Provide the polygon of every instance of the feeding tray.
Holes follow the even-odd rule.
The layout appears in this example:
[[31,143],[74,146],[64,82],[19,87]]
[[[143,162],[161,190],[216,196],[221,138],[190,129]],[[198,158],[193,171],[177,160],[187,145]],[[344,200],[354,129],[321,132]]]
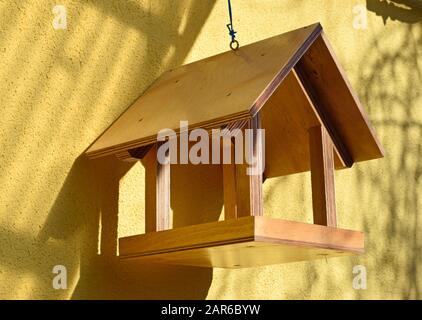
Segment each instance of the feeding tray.
[[[151,85],[138,100],[109,127],[86,152],[88,157],[95,158],[113,155],[124,161],[142,161],[145,168],[145,200],[146,234],[118,239],[120,259],[136,259],[140,261],[210,267],[239,268],[364,253],[364,235],[360,232],[337,228],[334,179],[334,170],[350,168],[354,163],[383,157],[383,150],[358,99],[336,59],[319,23],[242,47],[236,51],[227,52],[166,72]],[[164,141],[157,141],[157,134],[164,129],[173,129],[178,141],[198,127],[211,133],[215,129],[225,129],[226,133],[251,131],[255,138],[249,148],[255,160],[253,168],[266,168],[251,175],[246,174],[245,165],[232,162],[219,165],[225,220],[172,228],[173,192],[186,193],[185,202],[193,202],[189,194],[199,188],[202,201],[200,208],[214,202],[218,196],[210,191],[208,179],[196,180],[194,172],[210,170],[208,165],[187,166],[183,175],[177,173],[183,164],[162,163],[157,160],[157,154]],[[267,178],[279,177],[311,170],[313,216],[314,224],[308,224],[264,217],[262,185]],[[193,181],[191,189],[174,188],[186,176]],[[229,136],[230,150],[234,150],[237,136]],[[180,127],[180,121],[188,121],[189,127],[185,130]],[[186,209],[188,214],[197,214],[196,210]],[[265,128],[265,139],[258,133]]]
[[120,255],[126,259],[139,259],[139,261],[209,267],[234,268],[250,267],[342,256],[363,253],[364,239],[363,233],[335,228],[257,216],[202,224],[164,231],[150,233],[119,239]]

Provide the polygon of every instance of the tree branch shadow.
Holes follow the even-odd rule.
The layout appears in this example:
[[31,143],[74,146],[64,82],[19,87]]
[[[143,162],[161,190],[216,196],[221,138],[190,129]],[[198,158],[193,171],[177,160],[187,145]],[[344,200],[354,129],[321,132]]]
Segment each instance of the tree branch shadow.
[[[40,247],[52,239],[76,245],[70,248],[63,245],[62,250],[79,252],[80,258],[79,271],[73,269],[70,278],[78,278],[71,297],[75,299],[201,299],[205,298],[212,279],[212,269],[168,266],[147,265],[136,262],[122,262],[117,257],[117,240],[119,181],[132,167],[113,158],[89,161],[82,154],[74,163],[55,201],[38,238]],[[147,48],[146,55],[141,61],[137,61],[137,68],[148,71],[148,79],[155,79],[163,70],[177,66],[182,63],[198,35],[203,24],[214,5],[214,0],[204,3],[195,1],[155,2],[151,4],[160,8],[160,14],[155,14],[142,8],[134,1],[121,1],[110,4],[105,1],[93,1],[86,2],[146,36],[147,36]],[[183,23],[183,29],[178,28]]]

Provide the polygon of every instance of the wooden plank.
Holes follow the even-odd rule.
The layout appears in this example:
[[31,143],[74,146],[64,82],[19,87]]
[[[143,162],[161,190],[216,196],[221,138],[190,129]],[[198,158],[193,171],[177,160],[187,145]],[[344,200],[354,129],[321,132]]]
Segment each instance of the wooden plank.
[[[251,139],[252,145],[248,145],[246,139],[246,132],[244,132],[244,143],[245,157],[242,164],[236,164],[236,192],[237,214],[238,217],[255,216],[259,216],[263,215],[263,195],[262,191],[263,177],[264,155],[263,136],[257,134],[257,130],[261,128],[261,116],[259,112],[256,116],[250,119],[247,125],[247,129],[252,130],[252,137]],[[248,155],[248,160],[246,157]]]
[[335,193],[334,174],[333,143],[326,129],[322,126],[317,126],[309,129],[311,164],[312,196],[314,224],[323,225],[333,227],[337,226],[336,215]]
[[[86,152],[86,154],[90,159],[94,159],[122,152],[123,151],[141,147],[146,146],[150,144],[154,144],[156,141],[157,135],[150,137],[148,141],[146,141],[141,144],[137,141],[130,142],[124,145],[116,145],[107,149],[101,150],[97,152]],[[217,121],[210,121],[202,123],[195,125],[189,125],[189,132],[195,129],[200,128],[206,130],[210,132],[214,129],[220,128],[230,123],[238,121],[247,121],[251,116],[248,111],[240,114],[234,115],[229,116],[231,117],[223,118]],[[180,132],[179,128],[174,130],[177,136],[180,136]]]
[[[157,231],[159,231],[171,229],[170,204],[170,166],[171,168],[170,159],[170,153],[168,153],[162,161],[166,163],[160,163],[157,158],[156,181],[157,186],[156,193],[156,207]],[[157,142],[157,153],[158,149],[166,142]]]
[[[234,269],[249,268],[288,263],[349,256],[358,254],[360,253],[337,249],[327,249],[310,246],[297,246],[285,244],[252,241],[211,247],[207,247],[150,255],[128,258],[140,264],[160,264],[189,266],[211,268],[219,268]],[[123,262],[128,260],[122,257]]]
[[[362,232],[346,230],[264,217],[245,217],[234,220],[229,220],[179,228],[162,232],[119,239],[119,250],[121,259],[137,259],[140,263],[147,262],[208,267],[239,268],[317,259],[363,253],[364,249],[364,236]],[[191,237],[185,237],[188,233]]]
[[[221,157],[223,173],[224,204],[225,219],[236,219],[239,215],[239,201],[247,202],[247,206],[245,207],[240,206],[240,210],[246,214],[243,215],[249,215],[250,210],[249,201],[249,188],[245,189],[241,198],[238,198],[237,174],[238,173],[235,156],[235,144],[237,140],[237,134],[241,134],[245,131],[243,129],[249,125],[250,119],[246,120],[238,121],[227,124],[222,131],[224,137],[221,141],[222,149]],[[231,157],[231,163],[225,163],[223,155],[226,153],[230,153]],[[242,141],[244,144],[244,139],[242,135]],[[242,144],[242,151],[244,147]]]
[[142,160],[142,163],[145,169],[145,231],[148,233],[157,231],[157,217],[156,213],[157,203],[157,147],[155,143],[146,155]]
[[290,244],[297,246],[310,246],[314,247],[361,253],[364,251],[364,236],[363,232],[343,229],[313,224],[262,217],[257,217],[255,221],[255,241]]
[[291,69],[303,55],[322,30],[319,23],[252,44],[243,46],[235,52],[231,51],[190,64],[165,73],[127,110],[104,133],[87,151],[88,156],[93,157],[101,156],[153,143],[159,131],[166,128],[178,130],[180,120],[188,120],[190,129],[201,127],[206,129],[237,120],[246,119],[257,113]]
[[[352,162],[356,162],[380,158],[384,156],[384,151],[355,92],[352,88],[333,51],[328,41],[323,33],[322,33],[313,44],[296,66],[296,69],[308,91],[311,95],[325,121],[327,129],[336,128],[336,133],[330,132],[336,143],[341,142],[344,144],[344,149],[338,150],[342,153],[349,152]],[[347,166],[351,165],[349,159]],[[343,153],[345,159],[348,156]]]
[[188,226],[173,229],[165,231],[127,237],[119,239],[119,252],[121,257],[128,257],[152,254],[158,254],[166,252],[190,249],[199,247],[216,246],[223,244],[233,243],[254,240],[254,221],[252,216],[240,219],[234,219]]
[[234,145],[229,140],[229,146],[223,145],[223,149],[228,148],[230,149],[231,159],[231,163],[227,164],[222,163],[223,175],[223,180],[224,202],[224,212],[226,220],[231,219],[236,219],[238,215],[237,214],[236,188],[236,168],[234,152],[235,152]]
[[257,113],[250,121],[249,128],[253,131],[252,148],[250,154],[252,157],[248,163],[251,164],[249,179],[250,188],[250,208],[252,216],[263,216],[263,197],[262,186],[263,182],[264,160],[264,139],[265,137],[262,131],[260,133],[261,127],[261,114]]
[[250,181],[250,177],[246,174],[249,166],[246,164],[236,164],[235,168],[236,172],[236,195],[237,213],[237,217],[246,217],[251,216],[251,198]]

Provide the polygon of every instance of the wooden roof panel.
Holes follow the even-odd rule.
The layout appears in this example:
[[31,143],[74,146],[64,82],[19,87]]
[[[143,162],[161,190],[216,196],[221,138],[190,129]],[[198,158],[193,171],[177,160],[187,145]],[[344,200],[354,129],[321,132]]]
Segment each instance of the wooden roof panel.
[[103,134],[87,151],[88,156],[93,157],[119,152],[125,149],[143,146],[154,142],[159,131],[166,128],[179,129],[179,120],[188,120],[190,129],[198,127],[207,127],[244,118],[248,118],[261,107],[320,33],[322,29],[319,23],[249,45],[243,46],[239,50],[226,52],[194,63],[189,64],[165,73],[110,127]]
[[234,121],[248,119],[262,109],[264,128],[268,129],[266,136],[267,174],[272,177],[309,170],[309,149],[307,131],[312,124],[323,123],[335,144],[336,168],[350,167],[354,162],[379,158],[383,156],[383,150],[356,95],[352,89],[319,24],[316,24],[241,47],[238,51],[230,51],[174,69],[165,73],[96,140],[86,153],[91,159],[112,154],[121,154],[128,150],[155,143],[159,130],[170,128],[177,132],[180,121],[188,121],[190,130],[197,128],[212,129]]
[[315,41],[299,62],[296,67],[302,82],[306,84],[306,89],[316,103],[322,118],[324,118],[326,127],[331,128],[336,131],[337,137],[333,138],[342,142],[350,155],[352,162],[356,162],[380,158],[384,156],[384,150],[375,133],[363,108],[346,75],[336,57],[327,38],[323,32]]

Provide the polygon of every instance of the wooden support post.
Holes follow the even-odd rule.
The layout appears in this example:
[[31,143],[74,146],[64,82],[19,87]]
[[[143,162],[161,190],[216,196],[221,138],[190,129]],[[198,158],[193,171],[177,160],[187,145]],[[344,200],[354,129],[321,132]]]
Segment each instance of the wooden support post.
[[334,157],[333,152],[334,148],[333,143],[327,131],[324,126],[317,126],[309,129],[309,139],[311,167],[312,193],[314,223],[320,225],[335,227],[337,226],[336,215],[335,195],[334,174]]
[[157,232],[157,218],[156,214],[157,192],[157,146],[155,143],[142,160],[142,162],[145,168],[145,233],[153,232]]
[[224,139],[222,139],[223,144],[223,152],[227,148],[231,155],[231,164],[222,164],[223,170],[223,180],[224,202],[224,206],[225,220],[232,219],[236,219],[238,215],[237,212],[236,189],[236,168],[234,152],[235,152],[234,146],[232,142],[227,140],[231,145],[225,145]]
[[[156,213],[156,231],[159,231],[171,229],[170,204],[170,155],[169,153],[165,155],[166,159],[161,159],[166,161],[168,163],[160,163],[156,157],[156,160]],[[160,146],[166,142],[157,142],[157,151]]]
[[[233,163],[230,165],[223,165],[224,195],[226,219],[230,219],[247,216],[263,216],[263,199],[262,190],[263,176],[264,156],[263,136],[258,134],[258,130],[261,126],[260,114],[258,114],[248,122],[248,129],[252,129],[252,142],[249,146],[244,140],[249,158],[245,160],[243,164],[234,164],[234,158],[232,158]],[[232,148],[232,155],[234,155],[234,151]]]
[[170,202],[170,164],[159,164],[157,157],[157,152],[158,148],[161,144],[157,143],[151,147],[143,158],[142,162],[145,168],[145,231],[147,233],[170,229],[171,227]]
[[253,215],[251,209],[252,196],[250,188],[250,180],[249,182],[250,177],[247,175],[247,171],[248,167],[246,164],[236,164],[235,168],[236,174],[236,199],[237,213],[237,217],[244,217]]
[[261,116],[259,112],[257,115],[250,120],[250,124],[249,126],[253,131],[252,149],[250,153],[253,156],[254,162],[251,169],[252,174],[249,175],[250,193],[250,206],[252,216],[263,216],[263,196],[262,189],[263,179],[264,157],[264,150],[263,139],[264,137],[260,134],[258,134],[258,130],[261,129]]

